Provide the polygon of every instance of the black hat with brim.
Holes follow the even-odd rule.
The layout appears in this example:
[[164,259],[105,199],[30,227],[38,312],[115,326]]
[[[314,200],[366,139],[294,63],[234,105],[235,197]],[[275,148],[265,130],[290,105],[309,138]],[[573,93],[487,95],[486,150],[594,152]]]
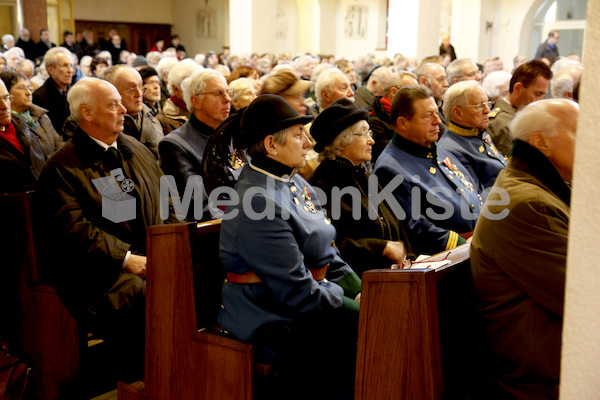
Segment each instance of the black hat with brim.
[[369,116],[369,112],[360,108],[351,100],[347,98],[342,98],[337,100],[324,109],[315,120],[312,125],[310,131],[312,137],[317,142],[314,148],[316,152],[322,152],[325,146],[330,145],[340,133],[360,120],[368,120]]
[[313,120],[312,116],[302,116],[281,96],[269,94],[265,94],[257,97],[245,110],[241,121],[242,133],[243,137],[241,143],[244,148],[248,148],[262,140],[267,136],[275,133],[291,126],[300,124],[305,125]]

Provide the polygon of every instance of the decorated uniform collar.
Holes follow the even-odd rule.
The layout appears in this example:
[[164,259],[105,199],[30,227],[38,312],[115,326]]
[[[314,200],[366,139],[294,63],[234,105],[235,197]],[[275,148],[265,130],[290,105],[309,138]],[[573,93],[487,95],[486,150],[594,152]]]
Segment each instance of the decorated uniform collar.
[[287,166],[265,155],[262,154],[258,154],[254,156],[249,164],[251,168],[266,175],[270,176],[278,180],[285,182],[289,182],[290,178],[297,172],[297,169]]
[[415,156],[422,158],[433,159],[437,157],[436,142],[432,143],[430,147],[421,146],[407,139],[396,133],[394,133],[392,140],[393,144],[405,151]]
[[465,127],[455,123],[456,122],[450,122],[448,126],[449,131],[463,137],[476,137],[480,135],[480,134],[484,131],[478,128],[473,128]]

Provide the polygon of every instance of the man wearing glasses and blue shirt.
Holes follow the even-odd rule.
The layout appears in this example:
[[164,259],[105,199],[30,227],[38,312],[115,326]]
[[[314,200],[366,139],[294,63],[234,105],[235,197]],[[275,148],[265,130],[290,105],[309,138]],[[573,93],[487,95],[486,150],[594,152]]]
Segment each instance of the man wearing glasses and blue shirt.
[[443,107],[443,111],[449,126],[438,142],[438,148],[447,150],[459,160],[477,183],[478,191],[482,193],[493,185],[499,172],[506,166],[507,162],[503,154],[501,154],[495,146],[490,136],[485,130],[489,125],[489,116],[491,104],[483,88],[475,81],[462,81],[451,86],[446,92]]
[[[189,120],[182,126],[166,135],[159,143],[159,157],[160,165],[165,175],[173,176],[179,195],[183,200],[186,187],[191,177],[194,177],[189,189],[194,189],[193,201],[188,208],[187,221],[202,220],[208,220],[220,217],[216,208],[208,212],[208,196],[204,187],[198,179],[202,174],[202,161],[204,152],[210,136],[215,132],[218,126],[228,118],[230,111],[231,98],[229,88],[223,75],[216,71],[209,69],[203,69],[195,72],[181,83],[184,99],[190,114]],[[202,216],[194,212],[195,203],[202,200]]]
[[109,68],[104,75],[104,79],[114,85],[117,89],[122,98],[122,103],[126,110],[123,133],[131,136],[137,139],[152,151],[156,158],[158,158],[158,144],[164,135],[160,122],[153,116],[150,108],[143,103],[143,98],[146,88],[143,84],[141,74],[133,68],[126,65],[119,65]]

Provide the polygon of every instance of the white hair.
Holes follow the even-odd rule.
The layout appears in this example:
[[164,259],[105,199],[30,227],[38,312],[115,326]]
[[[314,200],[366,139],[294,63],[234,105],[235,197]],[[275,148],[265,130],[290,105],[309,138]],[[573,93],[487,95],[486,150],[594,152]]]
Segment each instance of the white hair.
[[168,89],[171,96],[175,93],[173,87],[181,89],[181,84],[186,78],[190,76],[195,72],[202,69],[197,63],[190,59],[186,59],[176,63],[170,70],[168,76],[167,83],[168,81]]
[[331,64],[327,63],[320,63],[314,68],[311,74],[310,80],[314,83],[318,80],[319,77],[325,70],[330,69],[335,67]]
[[558,71],[566,67],[575,65],[580,66],[581,64],[580,62],[567,58],[562,57],[554,62],[551,67],[551,72],[552,70],[553,75],[556,75]]
[[169,73],[173,66],[179,62],[177,58],[175,57],[163,57],[158,63],[155,68],[158,74],[161,81],[165,81]]
[[479,88],[480,86],[478,82],[474,80],[469,80],[467,81],[462,81],[450,86],[447,90],[444,96],[444,100],[442,108],[443,109],[443,113],[448,120],[451,121],[452,113],[453,108],[460,105],[466,105],[465,102],[467,95]]
[[346,77],[346,76],[342,71],[337,68],[331,68],[327,69],[320,74],[315,84],[315,93],[318,106],[321,107],[323,101],[322,94],[322,90],[328,90],[339,76]]
[[495,71],[488,74],[484,79],[482,83],[482,86],[489,99],[497,99],[501,97],[501,89],[509,83],[512,77],[512,74],[506,71]]
[[4,34],[2,37],[2,41],[5,45],[12,41],[14,44],[14,36],[10,34]]
[[[207,81],[224,79],[223,75],[219,72],[212,69],[206,69],[196,70],[187,78],[181,82],[181,88],[183,92],[183,98],[186,104],[186,106],[189,112],[193,112],[193,107],[191,99],[192,95],[197,95],[198,97],[203,98],[203,93],[205,89]],[[190,61],[195,64],[191,59]]]
[[146,54],[146,59],[149,65],[149,66],[156,67],[162,58],[162,54],[160,52],[156,51],[151,51]]
[[[558,129],[562,124],[561,118],[557,116],[555,107],[549,107],[554,100],[540,100],[531,103],[519,111],[509,125],[509,131],[513,140],[521,140],[527,142],[532,134],[536,132],[540,132],[547,137],[555,137],[558,133]],[[579,107],[577,103],[569,101],[578,109]]]

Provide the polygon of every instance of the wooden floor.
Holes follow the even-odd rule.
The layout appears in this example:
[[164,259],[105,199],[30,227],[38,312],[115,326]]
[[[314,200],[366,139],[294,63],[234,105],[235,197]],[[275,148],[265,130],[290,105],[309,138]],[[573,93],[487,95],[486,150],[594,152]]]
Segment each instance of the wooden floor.
[[117,400],[117,389],[111,391],[91,399],[89,400]]

